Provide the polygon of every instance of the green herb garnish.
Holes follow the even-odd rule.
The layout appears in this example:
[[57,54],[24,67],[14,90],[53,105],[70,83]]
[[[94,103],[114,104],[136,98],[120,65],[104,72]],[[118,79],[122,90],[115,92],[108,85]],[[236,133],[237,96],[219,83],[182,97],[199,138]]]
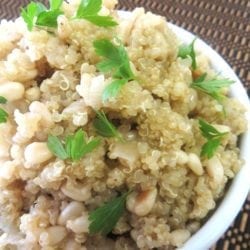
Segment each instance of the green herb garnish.
[[54,155],[63,160],[70,159],[73,161],[77,161],[79,160],[88,153],[93,151],[100,143],[100,139],[99,138],[95,138],[87,142],[86,139],[86,133],[80,129],[73,135],[71,135],[67,137],[65,141],[65,145],[60,141],[58,137],[50,135],[49,135],[47,144],[49,149]]
[[64,13],[60,10],[63,0],[51,0],[49,1],[50,5],[50,7],[48,10],[42,3],[36,2],[30,2],[26,7],[21,9],[21,15],[23,19],[26,23],[29,31],[31,31],[34,26],[56,28],[57,26],[57,17]]
[[[4,123],[7,122],[8,114],[4,109],[0,108],[0,123]],[[5,97],[1,96],[0,97],[0,104],[6,104],[7,100]]]
[[56,10],[61,8],[63,1],[64,0],[49,0],[50,8],[52,10]]
[[222,88],[229,87],[235,81],[228,79],[219,79],[205,80],[206,74],[203,74],[191,84],[191,87],[203,92],[210,96],[216,100],[220,103],[222,102],[225,97],[224,95],[220,93],[222,89]]
[[106,39],[100,39],[102,40],[97,40],[93,43],[96,53],[100,56],[104,57],[105,59],[97,64],[97,69],[104,73],[108,72],[112,74],[113,81],[106,87],[102,95],[103,101],[107,101],[109,98],[114,97],[118,94],[122,86],[131,80],[136,79],[130,67],[128,55],[123,45],[119,41],[119,45],[115,45],[110,41]]
[[209,159],[213,157],[223,138],[226,134],[229,134],[226,132],[222,133],[220,132],[214,127],[203,120],[201,119],[199,119],[199,126],[202,134],[207,140],[207,141],[202,147],[201,152],[201,156],[205,156]]
[[0,104],[6,104],[7,103],[7,99],[5,97],[1,96],[0,97]]
[[68,158],[69,158],[69,156],[66,151],[62,143],[59,138],[55,136],[49,135],[48,138],[47,145],[50,151],[56,156],[60,159],[64,160]]
[[122,141],[123,141],[122,135],[118,132],[116,128],[108,119],[103,111],[96,111],[97,117],[94,119],[93,124],[95,128],[97,133],[102,136],[105,137],[115,137]]
[[98,15],[98,13],[101,9],[102,5],[102,0],[82,0],[78,8],[75,18],[82,19],[84,19],[98,26],[105,27],[112,27],[118,25],[118,23],[110,16],[102,16]]
[[188,57],[189,56],[192,60],[192,68],[194,71],[197,67],[196,58],[196,56],[194,48],[194,44],[196,40],[196,38],[190,43],[192,44],[186,45],[182,45],[179,47],[178,56],[179,57],[183,58],[183,59]]
[[93,211],[89,214],[89,222],[90,220],[89,230],[90,234],[94,234],[99,233],[106,235],[112,231],[118,221],[125,211],[126,199],[129,192],[127,192],[122,195],[118,197],[115,198],[109,202],[106,203]]

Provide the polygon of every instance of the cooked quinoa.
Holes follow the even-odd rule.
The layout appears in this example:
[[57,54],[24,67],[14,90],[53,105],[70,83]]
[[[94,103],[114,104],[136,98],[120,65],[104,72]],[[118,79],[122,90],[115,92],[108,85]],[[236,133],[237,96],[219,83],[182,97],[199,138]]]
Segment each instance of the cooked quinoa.
[[[193,80],[190,58],[183,59],[177,56],[181,42],[166,24],[165,18],[146,12],[141,8],[135,9],[127,19],[121,18],[114,9],[117,0],[103,0],[102,14],[112,16],[118,22],[118,26],[111,28],[99,27],[83,19],[71,19],[79,4],[78,0],[70,0],[62,5],[63,14],[57,18],[58,27],[52,32],[35,27],[30,32],[22,18],[11,21],[2,20],[0,26],[0,96],[7,98],[7,103],[1,105],[9,115],[7,122],[0,125],[0,249],[63,249],[67,250],[94,249],[174,249],[184,244],[192,234],[199,229],[203,220],[216,206],[216,201],[223,195],[226,183],[235,176],[244,162],[239,157],[238,136],[246,130],[247,124],[244,115],[245,109],[238,101],[230,97],[223,101],[225,115],[221,104],[209,96],[190,87]],[[68,135],[75,133],[81,127],[91,139],[98,136],[93,124],[97,110],[103,110],[125,140],[120,141],[113,137],[103,137],[99,146],[78,161],[62,160],[57,157],[49,150],[47,142],[49,135],[56,136],[62,140]],[[117,96],[106,101],[102,99],[103,90],[112,80],[111,76],[98,71],[96,65],[101,59],[96,53],[93,44],[94,40],[105,38],[111,40],[118,37],[128,53],[131,68],[136,78],[123,86]],[[131,190],[126,199],[126,209],[109,235],[89,234],[89,213],[127,190]],[[228,131],[212,159],[200,156],[201,149],[206,141],[199,128],[199,117],[205,120],[221,131]],[[200,52],[196,51],[197,68],[198,72],[206,72],[209,80],[218,74],[210,66],[209,59]]]

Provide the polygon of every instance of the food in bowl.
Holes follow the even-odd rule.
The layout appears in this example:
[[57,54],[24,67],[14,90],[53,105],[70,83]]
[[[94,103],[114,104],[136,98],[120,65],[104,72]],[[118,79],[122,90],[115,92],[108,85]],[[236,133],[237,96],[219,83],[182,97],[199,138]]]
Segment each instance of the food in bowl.
[[247,130],[245,109],[238,100],[228,96],[228,90],[233,81],[224,77],[212,68],[207,57],[200,51],[195,51],[195,40],[190,44],[182,44],[166,23],[164,18],[145,11],[141,8],[137,9],[127,18],[120,17],[115,10],[116,0],[92,1],[69,1],[51,0],[49,9],[41,4],[32,2],[21,11],[21,17],[13,21],[2,21],[0,27],[0,137],[0,155],[1,159],[0,176],[0,247],[5,249],[172,249],[182,246],[189,237],[198,230],[210,211],[214,210],[218,199],[223,196],[226,184],[237,174],[244,161],[239,158],[238,137]]

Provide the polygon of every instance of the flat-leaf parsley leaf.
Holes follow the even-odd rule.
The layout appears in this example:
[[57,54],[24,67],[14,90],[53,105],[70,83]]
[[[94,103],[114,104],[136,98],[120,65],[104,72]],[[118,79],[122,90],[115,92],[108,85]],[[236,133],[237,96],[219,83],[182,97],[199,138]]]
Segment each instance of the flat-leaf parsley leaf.
[[191,84],[191,87],[203,92],[210,96],[216,100],[220,103],[222,102],[222,101],[225,97],[221,92],[222,89],[226,87],[229,87],[235,81],[228,79],[217,79],[205,80],[206,74],[203,74]]
[[82,19],[84,19],[98,26],[105,27],[112,27],[118,25],[116,21],[110,16],[102,16],[98,15],[98,13],[101,9],[102,5],[102,0],[81,0],[80,4],[77,10],[75,18]]
[[203,136],[203,137],[207,139],[207,141],[202,147],[201,152],[201,156],[205,156],[209,159],[213,157],[223,138],[227,133],[227,132],[222,133],[218,131],[215,127],[201,119],[199,119],[199,127]]
[[96,40],[93,44],[97,55],[104,57],[104,60],[97,64],[97,69],[104,73],[108,72],[112,74],[113,81],[106,87],[103,93],[103,101],[107,101],[108,99],[117,95],[123,85],[129,81],[135,79],[135,77],[130,67],[129,58],[127,52],[122,44],[118,41],[118,45],[113,44],[112,42],[106,39],[101,39],[100,40]]
[[49,135],[47,144],[49,149],[54,155],[63,160],[67,159],[71,159],[73,161],[77,161],[79,160],[88,153],[92,152],[95,148],[99,146],[100,142],[100,138],[94,138],[88,141],[86,141],[86,133],[80,129],[73,135],[71,135],[67,137],[65,141],[65,145],[61,142],[59,138],[55,136]]
[[105,101],[109,99],[111,97],[116,97],[123,85],[127,83],[127,80],[125,79],[116,79],[110,83],[104,90],[102,96],[103,100]]
[[126,202],[127,195],[130,193],[128,191],[120,196],[115,198],[112,200],[104,204],[90,213],[89,216],[90,225],[89,226],[89,230],[90,234],[102,233],[100,234],[105,235],[106,235],[111,232],[120,218],[123,214],[126,208],[125,206]]
[[63,1],[61,0],[50,0],[50,7],[48,10],[42,3],[36,2],[38,3],[31,1],[26,7],[21,9],[21,15],[23,19],[26,23],[29,31],[31,31],[34,26],[43,27],[50,27],[54,28],[57,27],[57,17],[63,13],[60,9]]
[[62,7],[63,0],[49,0],[50,8],[51,10],[55,10],[60,9],[61,5]]
[[105,137],[115,137],[122,141],[123,141],[122,135],[120,134],[112,123],[113,122],[110,122],[103,111],[96,111],[97,117],[94,119],[93,124],[95,128],[97,133],[102,136]]
[[64,160],[68,158],[68,155],[62,143],[59,138],[55,136],[49,135],[48,138],[47,145],[49,149],[53,154],[59,158],[59,159]]
[[[0,108],[0,123],[5,123],[7,121],[8,115],[8,114],[4,109]],[[1,96],[0,97],[0,104],[6,104],[7,100],[5,97]]]
[[5,97],[1,96],[0,97],[0,104],[6,104],[7,100]]
[[197,67],[196,58],[196,56],[194,48],[194,44],[196,40],[196,38],[190,43],[192,44],[186,45],[182,45],[179,47],[178,56],[179,57],[183,58],[187,58],[189,56],[192,60],[192,68],[194,71]]

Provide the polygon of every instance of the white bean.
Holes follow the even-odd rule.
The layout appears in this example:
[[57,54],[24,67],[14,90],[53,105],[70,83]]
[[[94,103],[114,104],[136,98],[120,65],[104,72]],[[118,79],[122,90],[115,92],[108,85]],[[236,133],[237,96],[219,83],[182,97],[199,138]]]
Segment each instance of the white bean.
[[40,97],[40,88],[36,86],[32,87],[26,90],[25,93],[25,98],[29,100],[30,101],[34,101],[39,99]]
[[91,189],[89,185],[77,183],[73,181],[69,180],[67,180],[66,184],[65,184],[61,187],[61,191],[67,196],[73,199],[73,200],[80,201],[85,201],[89,199],[91,195]]
[[69,239],[68,241],[68,238],[66,242],[65,243],[65,247],[64,245],[63,250],[82,250],[85,248],[81,247],[81,244],[77,242],[73,239]]
[[18,143],[24,143],[31,139],[39,129],[39,123],[41,119],[41,115],[40,114],[28,112],[23,114],[19,110],[15,110],[14,113],[14,117],[17,124],[17,132],[15,136],[13,137],[13,141],[17,142]]
[[66,227],[58,226],[53,226],[48,228],[42,233],[41,233],[40,237],[39,242],[41,246],[55,245],[62,241],[65,237],[67,234],[67,230],[64,228]]
[[157,190],[158,189],[154,188],[153,189],[145,191],[139,192],[141,193],[133,192],[127,197],[127,199],[126,206],[129,211],[139,216],[144,216],[148,214],[154,206],[157,194]]
[[1,74],[2,75],[8,79],[15,81],[26,82],[34,79],[37,75],[37,70],[35,67],[35,63],[31,61],[28,55],[23,51],[21,49],[15,48],[10,54],[8,54],[7,59],[8,60],[4,61],[4,67],[0,68],[2,69]]
[[45,127],[49,127],[53,124],[52,117],[51,113],[50,112],[45,104],[38,101],[35,101],[31,103],[29,107],[30,112],[32,113],[41,115],[41,119],[40,123]]
[[67,228],[71,229],[74,233],[78,234],[83,233],[87,233],[89,231],[88,226],[89,228],[89,223],[90,223],[88,219],[88,215],[89,214],[85,213],[80,217],[76,218],[75,220],[71,220],[67,221]]
[[207,167],[206,167],[208,174],[213,180],[216,185],[218,185],[222,183],[224,178],[224,171],[223,166],[217,156],[214,156],[214,157],[208,160],[207,163]]
[[83,100],[80,100],[73,102],[68,106],[64,109],[62,113],[65,114],[73,114],[79,112],[81,113],[89,111],[88,110],[88,109],[84,101]]
[[77,126],[83,126],[87,124],[88,122],[88,113],[86,112],[82,113],[77,113],[73,115],[73,124]]
[[202,175],[204,171],[203,170],[203,169],[200,159],[196,154],[192,153],[190,153],[188,157],[188,163],[187,163],[189,167],[195,174],[200,176],[201,175]]
[[58,224],[61,225],[66,225],[66,222],[69,220],[71,220],[78,217],[82,214],[85,209],[84,204],[80,202],[72,201],[63,209],[58,219]]
[[98,110],[99,109],[103,106],[102,94],[104,89],[109,83],[109,82],[105,80],[104,75],[100,75],[95,77],[89,74],[83,73],[81,76],[81,84],[76,86],[76,90],[80,96],[82,96],[86,105]]
[[139,157],[139,153],[138,148],[136,143],[132,142],[127,142],[119,143],[121,142],[116,142],[110,146],[110,151],[109,156],[111,159],[115,159],[117,158],[121,160],[122,162],[126,163],[127,166],[131,167],[137,161]]
[[63,110],[62,114],[67,117],[68,116],[72,116],[73,118],[73,124],[77,126],[84,126],[88,121],[88,109],[86,105],[83,100],[79,100],[81,101],[76,101],[72,103],[67,107]]
[[18,146],[20,145],[15,144],[14,143],[10,149],[10,154],[13,159],[19,160],[21,159],[23,155],[23,151],[22,147]]
[[12,125],[8,122],[4,123],[1,123],[0,126],[0,158],[8,158],[10,154],[9,150],[11,145],[11,140],[13,132],[12,131],[13,128]]
[[1,164],[0,171],[0,179],[2,178],[7,180],[11,180],[15,179],[15,174],[17,170],[17,164],[13,161],[5,161],[5,162]]
[[231,128],[229,126],[216,124],[213,126],[221,133],[227,133],[231,131]]
[[185,243],[188,239],[190,236],[191,235],[189,231],[184,229],[179,229],[172,231],[170,235],[170,241],[172,245],[179,247]]
[[178,164],[185,164],[187,163],[189,158],[187,154],[188,153],[183,152],[185,151],[180,150],[178,151],[176,151],[176,155]]
[[4,96],[8,101],[15,101],[21,99],[23,97],[25,89],[23,85],[21,83],[17,82],[7,82],[0,84],[0,96]]
[[25,148],[24,155],[25,161],[29,164],[33,165],[42,163],[48,160],[53,157],[53,156],[49,149],[48,148],[46,143],[44,142],[34,142],[30,144]]

